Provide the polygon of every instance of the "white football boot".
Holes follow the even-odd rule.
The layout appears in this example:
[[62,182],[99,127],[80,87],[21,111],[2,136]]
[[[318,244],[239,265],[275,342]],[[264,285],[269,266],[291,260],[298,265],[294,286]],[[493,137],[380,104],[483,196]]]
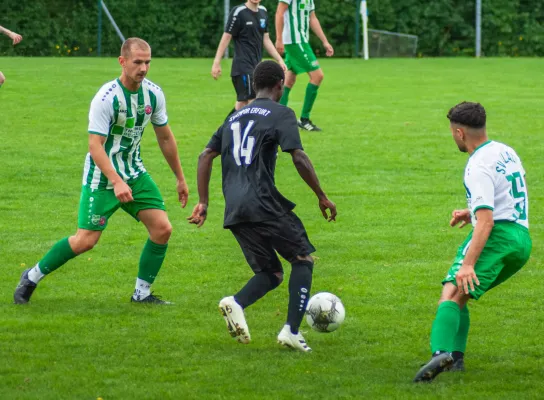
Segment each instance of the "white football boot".
[[279,334],[277,338],[278,343],[284,346],[303,352],[311,352],[312,350],[307,344],[304,338],[300,332],[296,335],[291,332],[290,325],[285,324]]
[[219,304],[220,311],[224,318],[231,336],[237,339],[238,342],[246,344],[250,343],[250,335],[247,323],[246,322],[243,309],[235,300],[233,296],[229,296],[222,299]]

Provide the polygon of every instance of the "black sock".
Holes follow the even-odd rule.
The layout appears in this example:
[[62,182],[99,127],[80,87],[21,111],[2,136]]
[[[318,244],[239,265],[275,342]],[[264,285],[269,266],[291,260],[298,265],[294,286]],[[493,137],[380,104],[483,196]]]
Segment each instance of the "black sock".
[[261,298],[267,293],[277,287],[281,282],[280,278],[271,273],[261,272],[254,275],[238,293],[234,295],[235,300],[242,308],[246,308]]
[[289,282],[289,300],[287,321],[293,334],[297,334],[302,320],[304,316],[310,295],[312,280],[313,262],[303,260],[292,263],[292,269]]
[[455,362],[456,361],[464,358],[464,353],[459,351],[453,351],[452,354],[452,356]]

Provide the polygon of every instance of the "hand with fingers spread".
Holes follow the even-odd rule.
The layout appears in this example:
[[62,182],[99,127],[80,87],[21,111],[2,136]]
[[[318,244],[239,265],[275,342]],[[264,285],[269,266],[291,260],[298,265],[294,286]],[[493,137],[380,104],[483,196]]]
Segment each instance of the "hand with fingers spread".
[[203,203],[198,203],[194,208],[191,216],[187,218],[188,222],[191,224],[195,224],[199,228],[203,225],[207,217],[207,211],[208,205]]
[[[337,213],[336,209],[336,205],[326,197],[319,199],[319,207],[324,217],[328,222],[335,221],[335,220]],[[330,212],[330,217],[327,213],[327,210],[331,211]]]
[[114,184],[114,193],[117,199],[122,203],[127,203],[133,201],[132,191],[131,188],[123,181],[121,180]]
[[452,213],[452,218],[450,221],[450,226],[453,227],[457,225],[460,222],[459,228],[462,228],[467,225],[471,223],[471,217],[470,212],[467,208],[463,210],[454,210]]
[[186,180],[177,180],[177,185],[178,199],[181,204],[182,208],[185,208],[188,200],[189,192],[188,187],[185,181]]
[[463,264],[456,275],[457,288],[458,287],[460,293],[469,294],[471,290],[472,292],[476,289],[474,285],[475,283],[478,287],[480,284],[479,280],[475,272],[473,265]]

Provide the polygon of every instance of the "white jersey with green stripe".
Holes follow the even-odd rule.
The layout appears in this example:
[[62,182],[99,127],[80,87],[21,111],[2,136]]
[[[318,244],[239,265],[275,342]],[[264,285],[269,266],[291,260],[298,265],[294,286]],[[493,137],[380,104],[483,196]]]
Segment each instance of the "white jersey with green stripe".
[[[157,126],[163,126],[167,124],[168,120],[164,95],[161,88],[145,78],[137,92],[131,92],[117,79],[103,85],[92,100],[90,107],[88,133],[107,137],[104,148],[113,166],[122,179],[127,182],[135,179],[146,172],[140,154],[140,144],[145,127],[149,122]],[[83,185],[87,185],[92,189],[104,188],[111,189],[113,186],[95,163],[89,152],[86,156],[83,175]]]
[[284,44],[288,44],[309,43],[310,13],[315,11],[315,7],[314,0],[281,0],[279,1],[290,5],[284,15],[284,22],[283,35],[282,35]]
[[487,141],[481,145],[473,152],[468,161],[465,169],[464,182],[467,198],[468,207],[471,213],[473,227],[477,223],[475,215],[476,211],[483,208],[493,210],[493,220],[512,221],[528,228],[528,222],[529,202],[525,178],[525,171],[519,157],[511,147],[495,141]]

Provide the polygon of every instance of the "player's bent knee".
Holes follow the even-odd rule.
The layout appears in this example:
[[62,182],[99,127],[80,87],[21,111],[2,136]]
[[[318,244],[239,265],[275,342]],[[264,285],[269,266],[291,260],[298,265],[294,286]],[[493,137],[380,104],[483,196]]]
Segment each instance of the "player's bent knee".
[[158,244],[163,244],[167,243],[171,236],[173,229],[171,224],[168,220],[166,222],[162,224],[154,230],[151,238],[153,242],[160,243]]
[[93,249],[98,242],[100,236],[90,235],[74,235],[74,240],[70,242],[73,251],[78,255],[84,253]]
[[313,274],[313,268],[314,264],[313,257],[309,255],[303,256],[298,255],[300,256],[295,257],[297,258],[291,262],[292,268],[308,268]]
[[318,70],[313,72],[310,74],[310,82],[315,85],[319,86],[322,82],[324,78],[324,74],[323,74],[322,70]]
[[274,288],[278,287],[283,281],[284,277],[284,276],[283,272],[275,272],[270,274],[271,281],[274,283]]

